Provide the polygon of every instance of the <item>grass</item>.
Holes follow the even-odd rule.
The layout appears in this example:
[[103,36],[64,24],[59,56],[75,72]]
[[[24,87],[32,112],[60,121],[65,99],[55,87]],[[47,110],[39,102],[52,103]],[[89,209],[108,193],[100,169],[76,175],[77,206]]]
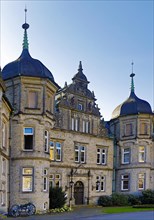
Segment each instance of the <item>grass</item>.
[[111,214],[115,213],[119,213],[132,212],[148,211],[154,211],[154,208],[134,208],[130,206],[127,206],[123,207],[103,207],[103,213]]

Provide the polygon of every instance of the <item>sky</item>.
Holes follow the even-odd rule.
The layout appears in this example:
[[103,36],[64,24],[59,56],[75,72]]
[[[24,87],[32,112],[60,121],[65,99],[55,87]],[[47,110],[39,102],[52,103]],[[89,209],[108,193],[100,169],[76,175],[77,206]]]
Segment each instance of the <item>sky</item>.
[[94,91],[101,114],[105,120],[110,120],[114,109],[129,97],[131,80],[129,76],[132,72],[131,62],[134,61],[133,70],[135,74],[134,80],[135,86],[135,92],[138,97],[149,102],[154,111],[154,0],[121,0],[83,1],[85,0],[71,1],[47,1],[43,0],[41,1],[33,0],[29,1],[1,0],[0,5],[0,64],[2,69],[7,64],[17,59],[20,55],[22,51],[23,33],[22,25],[25,18],[24,10],[26,4],[27,10],[27,22],[31,26],[28,30],[29,51],[32,57],[41,61],[52,73],[56,82],[63,88],[65,82],[70,84],[74,75],[78,72],[79,61],[82,61],[83,72],[89,81],[89,90]]

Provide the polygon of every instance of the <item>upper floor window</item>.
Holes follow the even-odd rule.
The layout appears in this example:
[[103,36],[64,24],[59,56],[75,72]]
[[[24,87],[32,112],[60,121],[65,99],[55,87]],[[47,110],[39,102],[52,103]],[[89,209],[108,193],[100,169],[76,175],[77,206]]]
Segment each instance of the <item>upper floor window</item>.
[[147,133],[148,135],[148,125],[149,124],[145,123],[142,122],[140,126],[140,134],[146,135]]
[[48,189],[48,175],[47,177],[48,173],[48,171],[49,170],[45,169],[43,171],[43,191],[47,191]]
[[143,146],[139,146],[139,151],[138,158],[139,162],[145,162],[145,147]]
[[71,126],[72,130],[79,131],[79,118],[72,118],[71,121]]
[[34,177],[33,172],[33,168],[23,168],[22,171],[22,191],[25,192],[32,192],[33,190],[33,180],[34,182],[33,177]]
[[83,104],[79,103],[78,104],[78,110],[82,111],[83,109]]
[[85,158],[86,150],[84,146],[75,146],[75,162],[84,163],[85,163]]
[[83,132],[88,133],[90,132],[90,122],[88,121],[83,120]]
[[138,176],[138,189],[140,190],[144,190],[145,188],[145,174],[143,173],[139,173]]
[[96,179],[96,191],[105,191],[105,176],[97,176]]
[[6,123],[2,122],[2,147],[5,148],[6,148],[7,142],[7,127]]
[[29,91],[28,96],[28,107],[31,108],[37,108],[38,104],[38,92],[34,91]]
[[53,97],[52,96],[48,94],[47,97],[46,103],[47,111],[52,112],[53,112]]
[[130,148],[126,148],[122,149],[122,164],[126,164],[130,163]]
[[25,128],[24,129],[24,150],[33,150],[33,137],[34,133],[33,128],[29,127]]
[[7,175],[7,161],[3,156],[2,159],[2,165],[1,169],[2,175]]
[[62,147],[60,142],[56,142],[50,141],[50,158],[51,160],[60,161],[62,160]]
[[105,165],[107,162],[107,149],[103,148],[98,148],[97,151],[97,164],[100,164]]
[[126,124],[125,127],[125,136],[129,136],[133,134],[133,127],[132,123],[128,123],[130,124]]
[[49,151],[49,147],[47,146],[49,146],[48,135],[49,135],[47,130],[45,130],[44,139],[45,137],[45,146],[44,151],[47,152]]
[[125,175],[121,175],[121,190],[125,191],[129,190],[129,175],[127,174],[123,174]]

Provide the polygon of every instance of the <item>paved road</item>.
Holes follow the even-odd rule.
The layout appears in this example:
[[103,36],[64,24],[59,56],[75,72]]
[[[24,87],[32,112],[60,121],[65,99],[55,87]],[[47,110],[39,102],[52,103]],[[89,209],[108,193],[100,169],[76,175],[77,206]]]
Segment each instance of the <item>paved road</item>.
[[[93,208],[89,207],[79,207],[81,208],[76,208],[73,212],[63,213],[47,215],[37,215],[26,217],[18,217],[16,220],[154,220],[154,211],[150,211],[133,213],[112,214],[102,214],[102,208],[98,207]],[[15,220],[15,219],[16,218],[6,218],[9,220]]]

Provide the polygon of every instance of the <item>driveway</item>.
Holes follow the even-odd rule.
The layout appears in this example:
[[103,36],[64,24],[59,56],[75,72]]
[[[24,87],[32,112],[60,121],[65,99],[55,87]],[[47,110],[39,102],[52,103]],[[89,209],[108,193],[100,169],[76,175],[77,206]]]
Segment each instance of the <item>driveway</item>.
[[[102,207],[77,207],[79,208],[75,208],[72,212],[62,213],[53,214],[47,215],[37,215],[26,217],[28,216],[20,217],[16,218],[16,220],[154,220],[154,211],[150,211],[133,213],[112,214],[103,214],[102,211]],[[8,220],[15,220],[15,218],[9,217]]]

